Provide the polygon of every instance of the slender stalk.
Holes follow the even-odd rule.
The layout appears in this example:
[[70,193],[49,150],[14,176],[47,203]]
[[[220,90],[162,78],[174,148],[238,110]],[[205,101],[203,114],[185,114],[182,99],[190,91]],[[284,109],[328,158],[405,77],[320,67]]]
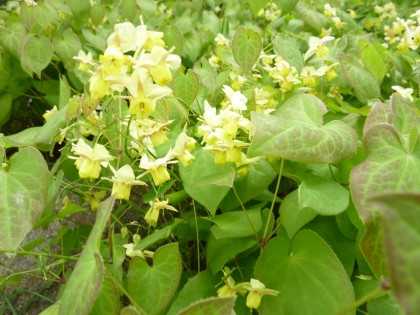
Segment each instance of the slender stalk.
[[199,236],[198,223],[196,209],[194,199],[193,202],[192,200],[193,204],[194,217],[196,229],[197,251],[197,256],[198,264],[197,262],[198,272],[202,271],[201,270],[200,253],[200,240]]
[[234,185],[233,186],[233,190],[239,202],[241,207],[245,214],[255,235],[258,242],[259,244],[260,242],[259,236],[247,212],[239,196],[238,195]]
[[67,256],[49,253],[39,252],[33,252],[21,250],[16,251],[0,249],[0,253],[9,253],[25,255],[30,256],[35,256],[39,257],[40,256],[50,258],[54,258],[72,261],[77,261],[79,257]]
[[267,233],[270,220],[273,214],[274,207],[276,198],[278,193],[281,180],[282,176],[283,165],[284,163],[284,159],[282,159],[281,162],[279,173],[279,174],[275,191],[270,209],[269,215],[267,220],[263,236],[263,240],[266,240]]
[[114,277],[110,276],[107,277],[118,287],[118,288],[130,301],[135,308],[142,314],[146,314],[144,311],[138,304],[130,295],[125,289]]
[[383,293],[383,291],[382,287],[379,287],[374,290],[368,293],[364,296],[360,298],[360,299],[356,301],[351,305],[345,309],[336,314],[337,315],[345,315],[352,311],[356,309],[360,306],[364,304],[368,301],[375,298],[381,294]]

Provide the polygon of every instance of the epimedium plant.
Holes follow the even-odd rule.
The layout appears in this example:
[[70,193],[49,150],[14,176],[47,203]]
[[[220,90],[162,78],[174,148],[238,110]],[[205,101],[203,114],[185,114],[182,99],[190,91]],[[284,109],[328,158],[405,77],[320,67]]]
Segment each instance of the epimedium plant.
[[[245,314],[255,312],[263,314],[418,314],[419,283],[414,276],[418,273],[416,245],[420,243],[419,211],[420,169],[418,74],[419,12],[403,4],[371,4],[364,8],[359,2],[259,1],[224,2],[220,1],[120,1],[71,2],[58,1],[11,3],[2,12],[2,64],[8,76],[14,75],[13,67],[26,78],[25,88],[35,88],[51,106],[44,116],[45,124],[0,137],[2,168],[0,172],[0,217],[4,224],[0,233],[0,251],[10,254],[32,255],[57,260],[39,271],[64,280],[56,302],[41,314]],[[62,245],[60,254],[36,251],[38,243],[20,246],[28,231],[70,218],[77,212],[85,215],[96,211],[94,226],[63,227],[55,241]],[[15,104],[23,95],[23,88],[15,94],[5,85],[8,104]],[[59,149],[53,164],[48,166],[44,156]],[[13,274],[1,278],[1,287],[12,284]],[[57,93],[36,88],[50,84]],[[2,122],[6,124],[10,106],[6,107]],[[77,242],[80,232],[87,238]]]

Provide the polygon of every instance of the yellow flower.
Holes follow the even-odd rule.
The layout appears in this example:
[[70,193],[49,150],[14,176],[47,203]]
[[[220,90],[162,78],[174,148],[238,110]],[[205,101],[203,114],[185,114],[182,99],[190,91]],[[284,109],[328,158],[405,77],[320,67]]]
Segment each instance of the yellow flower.
[[172,206],[168,205],[169,200],[160,201],[159,199],[155,199],[155,201],[151,202],[150,203],[151,206],[147,212],[145,216],[145,219],[148,224],[154,227],[156,227],[159,217],[161,209],[162,210],[166,209],[172,211],[179,212]]
[[280,292],[275,290],[270,289],[266,289],[264,284],[258,280],[251,278],[248,288],[247,288],[249,292],[247,297],[246,304],[248,308],[252,308],[257,309],[260,305],[262,296],[264,295],[268,295],[277,296]]
[[247,288],[248,283],[244,282],[245,283],[240,283],[236,285],[234,280],[231,276],[231,272],[229,268],[228,267],[224,267],[223,271],[224,277],[223,281],[225,282],[224,286],[218,289],[217,292],[218,296],[220,297],[235,296],[237,293],[244,294],[247,292]]
[[154,182],[157,186],[169,180],[170,178],[169,171],[168,173],[167,166],[169,164],[176,163],[176,161],[169,161],[169,155],[162,158],[158,158],[158,159],[154,161],[150,161],[147,155],[148,154],[144,154],[141,159],[140,164],[140,168],[148,170],[148,171],[152,176]]
[[101,168],[101,165],[105,167],[108,165],[108,161],[114,159],[103,145],[99,144],[94,145],[93,149],[87,144],[85,143],[83,139],[79,139],[78,143],[76,145],[72,144],[72,150],[78,157],[71,156],[68,158],[76,160],[75,164],[79,172],[79,178],[90,178],[94,179],[99,177]]
[[[113,172],[114,176],[109,180],[113,182],[112,192],[115,196],[116,199],[122,199],[129,200],[131,190],[131,186],[138,185],[146,185],[146,183],[142,181],[136,179],[133,171],[130,165],[125,165],[116,171],[110,164],[111,171]],[[108,180],[110,179],[104,178]]]
[[185,131],[184,127],[184,132],[180,133],[176,141],[175,146],[174,148],[170,150],[168,155],[177,159],[181,162],[183,166],[187,166],[192,163],[192,162],[195,158],[191,153],[195,145],[196,141],[194,138],[188,136]]
[[136,62],[136,66],[141,67],[147,68],[154,81],[159,85],[164,85],[172,81],[172,75],[170,69],[175,70],[179,68],[181,61],[180,57],[171,53],[162,47],[158,46],[154,46],[150,53],[142,53],[139,58]]

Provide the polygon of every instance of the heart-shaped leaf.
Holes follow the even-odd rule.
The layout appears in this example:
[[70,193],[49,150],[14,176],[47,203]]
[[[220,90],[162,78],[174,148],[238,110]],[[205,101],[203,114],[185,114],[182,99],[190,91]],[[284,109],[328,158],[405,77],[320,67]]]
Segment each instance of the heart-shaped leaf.
[[113,195],[100,204],[97,211],[97,215],[95,223],[70,279],[66,285],[61,300],[59,315],[83,315],[89,313],[100,290],[103,281],[104,265],[99,250],[99,246],[103,231],[108,221],[115,199]]
[[420,142],[412,143],[412,131],[420,125],[420,119],[409,103],[405,102],[394,96],[390,105],[381,103],[375,104],[366,120],[364,131],[364,143],[366,154],[366,159],[352,170],[350,177],[350,189],[352,198],[362,220],[367,228],[361,243],[362,250],[370,266],[377,277],[388,273],[385,265],[382,241],[383,237],[378,215],[374,212],[375,208],[368,204],[368,198],[373,198],[380,195],[392,193],[414,193],[420,191]]
[[317,176],[309,177],[303,181],[299,188],[299,193],[300,207],[303,208],[308,207],[322,215],[336,215],[346,210],[349,204],[349,194],[348,190],[335,181]]
[[[336,314],[350,306],[355,301],[352,285],[341,263],[329,245],[315,232],[308,230],[299,232],[292,241],[278,237],[269,241],[258,261],[255,268],[255,278],[264,283],[266,287],[280,291],[279,295],[275,297],[268,296],[263,298],[258,310],[259,314],[276,314],[301,315]],[[350,315],[355,314],[355,310],[346,313]]]
[[237,63],[246,74],[250,72],[260,55],[262,48],[262,43],[260,35],[256,32],[245,27],[241,26],[237,30],[234,35],[232,41],[232,49],[234,58]]
[[41,153],[36,149],[32,147],[25,147],[10,158],[10,168],[7,170],[0,168],[0,222],[2,222],[2,226],[0,230],[0,248],[10,250],[15,250],[26,235],[33,227],[36,222],[42,215],[47,199],[49,174],[48,167]]
[[357,63],[352,57],[345,55],[340,55],[340,65],[344,75],[346,79],[351,86],[355,91],[356,96],[368,99],[378,98],[380,95],[380,87],[377,80],[366,70]]
[[41,71],[47,67],[50,62],[53,55],[53,47],[50,41],[47,37],[43,36],[38,37],[32,36],[23,43],[22,49],[21,60],[22,68],[31,75],[34,73],[39,77],[41,77]]
[[385,247],[391,274],[391,287],[405,312],[409,315],[420,314],[420,289],[418,285],[420,272],[420,194],[386,194],[369,200],[374,203],[384,216],[384,233]]
[[194,101],[198,93],[199,89],[199,79],[196,73],[192,70],[188,70],[185,74],[179,69],[174,76],[172,86],[174,96],[178,97],[182,100],[189,105]]
[[153,266],[149,266],[145,260],[137,257],[132,260],[130,265],[127,277],[127,290],[130,295],[143,310],[148,314],[163,314],[168,304],[172,298],[179,284],[182,268],[182,260],[179,252],[177,243],[173,243],[160,247],[155,253],[153,259]]
[[217,239],[228,237],[243,237],[247,236],[254,235],[256,231],[259,231],[262,225],[261,212],[260,208],[255,209],[250,209],[245,212],[241,211],[234,211],[225,213],[215,216],[212,220],[215,224],[211,229],[213,236]]
[[297,94],[289,99],[277,110],[273,116],[252,112],[253,139],[247,154],[251,157],[265,155],[269,155],[305,163],[333,163],[343,159],[352,155],[357,151],[357,134],[352,128],[342,121],[335,120],[323,125],[323,116],[327,110],[322,101],[312,95],[306,94]]
[[226,195],[233,184],[234,174],[234,169],[229,164],[221,165],[216,165],[214,162],[214,155],[207,151],[201,149],[195,153],[195,159],[192,165],[185,167],[180,164],[180,175],[184,185],[184,187],[188,194],[207,208],[213,216],[219,204]]

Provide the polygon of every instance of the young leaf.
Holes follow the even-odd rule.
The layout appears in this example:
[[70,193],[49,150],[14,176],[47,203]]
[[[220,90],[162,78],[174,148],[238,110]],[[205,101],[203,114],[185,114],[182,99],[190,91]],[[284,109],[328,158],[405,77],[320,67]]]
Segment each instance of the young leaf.
[[420,194],[397,194],[393,193],[379,196],[370,200],[380,211],[384,216],[384,233],[385,247],[391,274],[391,287],[402,307],[408,315],[420,314],[420,306],[418,302],[420,298],[420,289],[418,285],[418,278],[416,275],[420,275],[420,223],[418,219],[420,215]]
[[174,96],[178,97],[188,105],[190,105],[195,99],[198,93],[199,89],[199,80],[197,75],[193,70],[188,70],[185,74],[179,69],[174,76],[172,84],[173,92]]
[[19,245],[26,235],[33,227],[36,222],[42,215],[47,199],[49,174],[48,167],[41,153],[36,149],[32,147],[26,147],[13,155],[10,159],[10,167],[7,171],[0,167],[0,222],[2,222],[2,226],[0,230],[0,249],[15,250]]
[[23,69],[31,75],[34,73],[39,77],[41,77],[41,71],[47,67],[50,62],[53,55],[53,49],[52,45],[50,41],[47,37],[43,36],[38,37],[30,36],[24,43],[22,47],[21,62]]
[[60,310],[59,315],[83,315],[89,313],[100,290],[102,285],[104,268],[103,262],[99,250],[99,246],[103,231],[108,221],[115,199],[113,195],[101,203],[97,211],[97,217],[93,228],[85,245],[78,261],[68,282],[65,287],[61,299]]
[[214,162],[214,155],[207,151],[201,149],[195,153],[195,159],[192,165],[185,167],[180,164],[180,175],[184,185],[184,187],[188,194],[207,208],[213,216],[219,204],[228,192],[230,187],[233,185],[234,173],[234,169],[229,164],[221,165],[216,165]]
[[250,72],[260,55],[262,48],[262,43],[260,35],[256,32],[252,30],[242,26],[237,29],[237,30],[233,37],[232,42],[232,49],[234,58],[237,63],[246,74]]
[[334,120],[323,125],[323,116],[327,110],[322,101],[312,95],[306,94],[297,94],[286,101],[273,116],[252,112],[253,139],[248,152],[249,157],[264,155],[269,155],[287,159],[294,161],[308,163],[333,163],[343,159],[352,155],[357,151],[357,134],[352,128],[342,121]]
[[[266,287],[280,291],[279,295],[275,297],[264,297],[258,310],[260,314],[286,314],[290,315],[313,314],[336,314],[353,303],[355,299],[352,285],[341,263],[329,246],[317,233],[307,230],[299,232],[291,242],[283,238],[278,237],[269,241],[258,261],[255,270],[255,278],[264,283]],[[355,315],[355,310],[348,312],[349,315]]]
[[145,260],[137,257],[132,260],[129,269],[127,277],[127,290],[130,295],[143,310],[148,314],[163,314],[167,306],[174,294],[179,284],[182,268],[182,262],[177,243],[173,243],[160,247],[155,253],[153,259],[153,266],[149,266]]

